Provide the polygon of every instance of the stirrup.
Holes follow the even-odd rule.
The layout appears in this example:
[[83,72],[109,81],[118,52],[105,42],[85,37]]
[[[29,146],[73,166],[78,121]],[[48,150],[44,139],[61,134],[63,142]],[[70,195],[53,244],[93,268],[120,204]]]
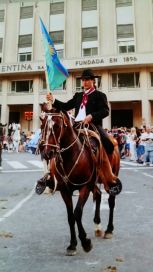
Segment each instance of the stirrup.
[[36,189],[35,187],[35,192],[39,195],[43,193],[44,192],[47,185],[47,182],[48,174],[47,174],[39,180],[37,182]]

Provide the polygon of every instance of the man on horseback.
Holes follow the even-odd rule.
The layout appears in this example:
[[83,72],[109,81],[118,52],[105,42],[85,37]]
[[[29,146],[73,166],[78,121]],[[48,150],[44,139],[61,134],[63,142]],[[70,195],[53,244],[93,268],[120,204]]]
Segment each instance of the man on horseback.
[[53,96],[50,92],[47,96],[47,100],[53,102],[53,107],[54,107],[60,110],[64,110],[68,111],[74,108],[75,110],[75,122],[79,122],[81,121],[85,124],[89,124],[92,122],[96,127],[101,137],[102,143],[107,153],[108,154],[112,154],[114,149],[114,145],[113,144],[109,138],[108,135],[102,127],[102,119],[103,119],[109,115],[109,109],[106,95],[100,91],[96,90],[95,81],[95,77],[91,69],[88,69],[83,71],[81,79],[82,79],[84,89],[83,93],[77,93],[74,95],[72,99],[65,103],[53,98]]
[[[71,111],[69,110],[75,109],[75,123],[81,122],[85,125],[92,123],[96,126],[101,138],[102,144],[107,154],[105,157],[105,163],[103,163],[103,169],[105,169],[106,176],[105,177],[106,182],[111,183],[113,180],[108,180],[112,175],[112,171],[109,160],[107,156],[111,156],[114,150],[114,144],[110,139],[108,135],[102,127],[102,120],[109,115],[109,109],[106,95],[100,91],[96,90],[95,81],[95,77],[91,69],[87,69],[83,71],[83,72],[81,77],[84,89],[82,93],[76,93],[73,98],[66,102],[62,102],[54,98],[50,92],[46,97],[48,102],[52,104],[52,106],[60,110]],[[42,182],[42,187],[43,185],[43,178],[37,183]],[[46,184],[46,179],[44,181]]]

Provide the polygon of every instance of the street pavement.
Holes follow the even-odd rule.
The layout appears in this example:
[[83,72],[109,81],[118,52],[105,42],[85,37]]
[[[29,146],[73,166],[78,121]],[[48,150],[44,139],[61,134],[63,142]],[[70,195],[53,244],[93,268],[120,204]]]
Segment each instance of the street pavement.
[[3,158],[2,165],[2,172],[4,173],[15,170],[19,171],[30,170],[35,170],[42,171],[43,167],[43,164],[40,158],[40,155],[35,155],[28,152],[20,152],[18,153],[14,152],[10,152],[4,151],[3,153],[2,160]]
[[[49,194],[36,195],[34,191],[35,183],[43,174],[43,166],[39,155],[36,156],[29,153],[3,153],[3,169],[0,173],[0,272],[66,272],[93,272],[153,272],[153,260],[152,256],[153,248],[153,203],[152,199],[153,191],[153,167],[141,166],[127,160],[121,162],[120,178],[123,184],[123,189],[120,195],[116,196],[116,204],[114,216],[114,234],[112,240],[107,240],[94,237],[94,227],[93,223],[94,207],[93,200],[91,195],[84,209],[83,218],[83,223],[88,235],[91,239],[93,244],[93,248],[89,253],[85,253],[82,248],[78,238],[78,250],[77,255],[73,257],[69,257],[65,255],[66,249],[69,243],[69,230],[65,205],[58,191],[53,197]],[[106,229],[108,217],[108,195],[102,189],[103,195],[103,200],[101,204],[101,216],[103,229]],[[77,200],[77,193],[73,198],[75,204]]]

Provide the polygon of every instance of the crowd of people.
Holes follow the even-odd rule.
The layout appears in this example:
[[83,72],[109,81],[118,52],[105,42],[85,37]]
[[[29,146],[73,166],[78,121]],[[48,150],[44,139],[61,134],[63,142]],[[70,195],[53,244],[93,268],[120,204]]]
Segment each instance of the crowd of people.
[[[145,126],[140,129],[136,127],[129,128],[123,127],[117,128],[117,127],[110,129],[112,130],[105,129],[106,133],[113,135],[117,141],[121,159],[127,158],[131,161],[136,162],[140,164],[153,166],[153,127],[149,126]],[[25,132],[21,132],[20,127],[22,126],[18,126],[19,134],[19,142],[18,149],[11,138],[10,130],[8,129],[8,135],[5,134],[3,140],[3,149],[9,152],[13,151],[20,152],[29,152],[35,155],[37,149],[39,140],[41,136],[41,130],[39,129],[34,132],[30,132],[26,134]],[[17,140],[14,142],[17,143]],[[10,124],[9,128],[11,128]]]
[[8,126],[8,133],[5,133],[3,136],[3,149],[4,151],[13,152],[29,152],[33,154],[36,154],[37,147],[41,132],[41,130],[39,129],[34,132],[28,132],[27,134],[23,131],[21,131],[21,126],[22,125],[13,123]]
[[144,126],[141,128],[133,127],[129,129],[125,127],[118,128],[114,128],[110,131],[108,131],[108,133],[113,135],[116,139],[118,143],[119,150],[121,159],[129,158],[130,161],[139,163],[140,164],[153,166],[153,127],[151,126]]

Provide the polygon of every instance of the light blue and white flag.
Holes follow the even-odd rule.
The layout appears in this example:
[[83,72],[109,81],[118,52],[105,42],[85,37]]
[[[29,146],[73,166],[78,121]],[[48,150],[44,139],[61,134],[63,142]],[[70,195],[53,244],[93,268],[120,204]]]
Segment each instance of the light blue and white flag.
[[48,78],[48,83],[50,91],[51,91],[59,87],[66,79],[69,75],[67,69],[61,64],[56,51],[52,40],[45,27],[43,22],[40,17],[40,23],[42,32],[44,48],[45,52],[46,69],[46,73]]

